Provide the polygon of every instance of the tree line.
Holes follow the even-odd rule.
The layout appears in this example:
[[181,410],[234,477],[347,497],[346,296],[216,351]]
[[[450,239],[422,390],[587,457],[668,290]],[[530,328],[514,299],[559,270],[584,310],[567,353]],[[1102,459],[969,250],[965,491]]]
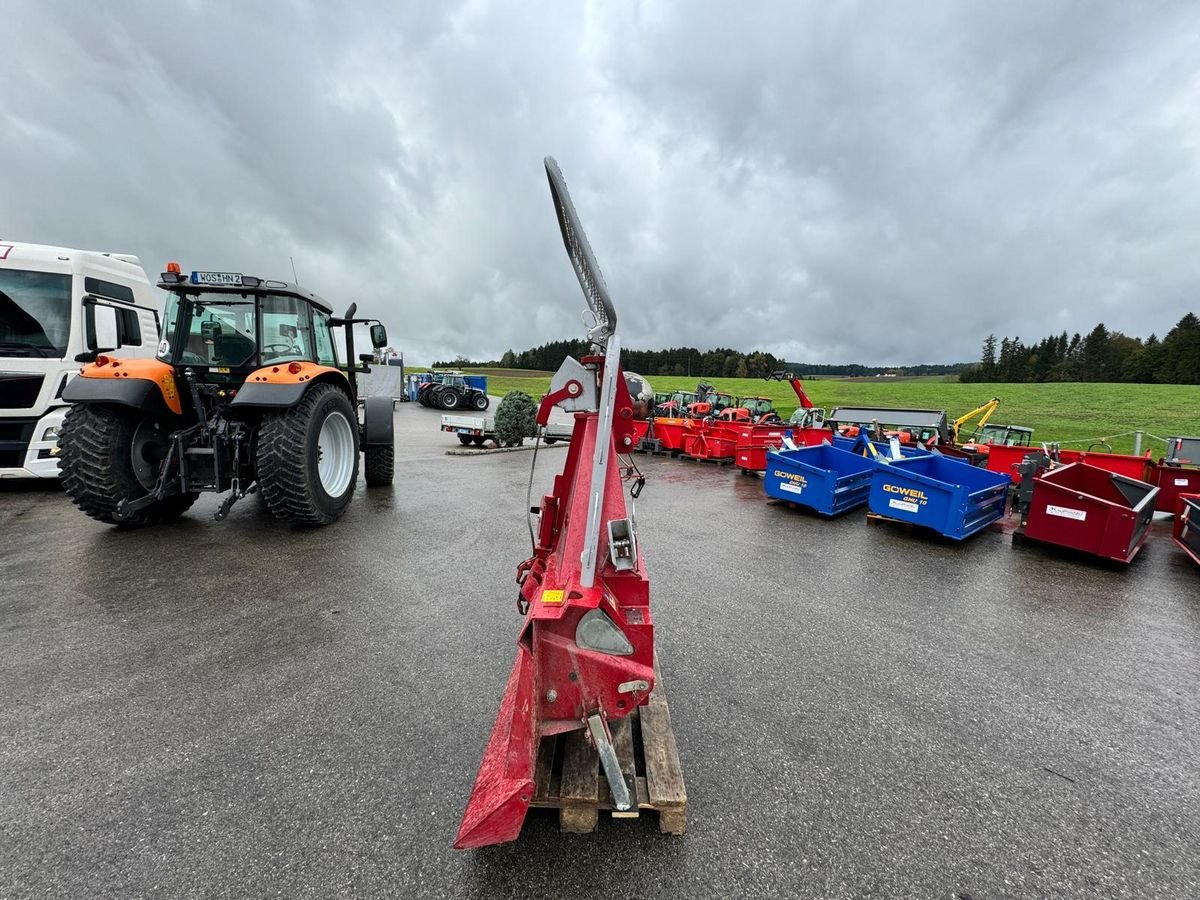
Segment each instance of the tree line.
[[1025,344],[1017,337],[1004,337],[998,342],[992,333],[984,339],[980,362],[967,367],[960,373],[960,382],[1112,382],[1190,384],[1200,383],[1200,319],[1188,312],[1161,340],[1154,333],[1144,340],[1109,330],[1101,323],[1085,336],[1063,333],[1046,337],[1035,344]]
[[[884,367],[855,364],[834,365],[826,364],[789,363],[761,350],[747,353],[727,348],[704,350],[688,347],[657,350],[622,349],[622,363],[626,369],[645,375],[744,378],[761,378],[781,369],[791,371],[802,376],[869,376],[886,374],[907,375],[934,375],[953,374],[962,370],[967,364]],[[433,368],[457,368],[478,367],[528,369],[554,371],[568,355],[578,359],[591,351],[586,340],[565,340],[550,342],[518,353],[508,349],[499,360],[477,362],[460,357],[450,361],[434,362]]]

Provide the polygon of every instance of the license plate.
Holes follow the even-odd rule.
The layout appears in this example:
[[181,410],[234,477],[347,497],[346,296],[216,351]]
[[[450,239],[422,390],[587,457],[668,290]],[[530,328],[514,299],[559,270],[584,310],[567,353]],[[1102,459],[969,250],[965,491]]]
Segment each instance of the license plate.
[[457,431],[460,434],[472,434],[471,430],[466,428],[458,428]]
[[208,272],[192,271],[191,276],[192,284],[212,286],[225,286],[238,287],[243,285],[243,275],[238,273]]

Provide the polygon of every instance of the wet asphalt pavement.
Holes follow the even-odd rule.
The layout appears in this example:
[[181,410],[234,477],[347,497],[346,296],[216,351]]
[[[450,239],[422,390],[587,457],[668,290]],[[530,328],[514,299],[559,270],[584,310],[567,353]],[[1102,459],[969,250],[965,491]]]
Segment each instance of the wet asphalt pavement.
[[[0,897],[868,897],[1198,897],[1200,889],[1200,573],[1171,543],[1166,519],[1129,570],[1111,570],[1012,545],[1007,535],[991,530],[960,546],[865,522],[860,512],[830,523],[762,500],[761,482],[710,465],[636,456],[649,481],[637,507],[663,666],[689,796],[688,835],[660,836],[653,818],[602,822],[596,835],[560,836],[553,813],[532,813],[518,843],[466,854],[450,848],[511,663],[518,624],[513,569],[529,552],[525,491],[532,453],[450,458],[434,412],[409,404],[398,410],[399,468],[393,489],[361,490],[343,521],[315,532],[277,526],[252,497],[216,524],[217,498],[206,495],[180,523],[148,531],[119,531],[85,519],[56,489],[0,488]],[[560,446],[539,453],[535,499],[565,459]]]

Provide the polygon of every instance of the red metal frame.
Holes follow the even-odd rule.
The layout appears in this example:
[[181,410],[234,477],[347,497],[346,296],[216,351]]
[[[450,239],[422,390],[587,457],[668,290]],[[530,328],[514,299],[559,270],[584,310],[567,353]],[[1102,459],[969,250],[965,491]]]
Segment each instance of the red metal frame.
[[[1073,450],[1059,450],[1058,459],[1063,464],[1082,462],[1094,467],[1139,480],[1148,481],[1149,457]],[[1041,446],[1014,446],[994,444],[989,446],[986,467],[991,471],[1009,474],[1015,484],[1020,480],[1013,469],[1026,455],[1041,451]]]
[[1185,541],[1185,530],[1188,536],[1200,529],[1200,493],[1193,494],[1180,494],[1176,496],[1175,519],[1173,530],[1173,540],[1189,557],[1196,565],[1200,567],[1200,553]]
[[1178,498],[1183,495],[1195,495],[1200,492],[1200,468],[1186,466],[1160,464],[1150,466],[1149,482],[1159,486],[1159,491],[1156,509],[1161,512],[1175,514],[1179,505]]
[[[1132,561],[1147,539],[1157,489],[1142,482],[1138,490],[1145,489],[1146,495],[1136,507],[1117,489],[1114,479],[1128,477],[1078,461],[1047,472],[1036,479],[1025,519],[1025,535],[1031,539],[1076,550],[1126,564]],[[1138,479],[1127,479],[1136,485]]]
[[[602,527],[595,584],[589,589],[581,585],[581,557],[588,514],[590,465],[595,455],[599,418],[596,412],[576,413],[573,434],[562,473],[555,477],[551,493],[543,497],[534,555],[519,566],[520,602],[528,606],[517,642],[517,655],[454,846],[463,850],[513,840],[519,835],[534,790],[535,762],[541,738],[584,727],[589,716],[599,713],[606,722],[619,719],[647,701],[654,685],[654,630],[649,605],[649,585],[639,549],[633,569],[618,571],[610,557],[607,531]],[[633,647],[629,655],[612,655],[579,646],[575,631],[586,612],[600,608]],[[609,460],[633,433],[632,405],[622,377],[618,377]],[[619,467],[612,463],[607,469],[601,505],[601,523],[628,517]],[[588,362],[602,370],[602,360],[589,358]]]

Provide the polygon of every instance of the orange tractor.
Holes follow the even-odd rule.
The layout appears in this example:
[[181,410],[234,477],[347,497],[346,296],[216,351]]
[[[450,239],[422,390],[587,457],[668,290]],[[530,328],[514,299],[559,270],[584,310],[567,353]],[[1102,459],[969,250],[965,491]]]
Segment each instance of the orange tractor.
[[[257,491],[275,517],[303,525],[325,525],[341,517],[351,500],[358,479],[360,450],[364,455],[365,480],[369,486],[392,483],[394,466],[392,403],[388,397],[367,397],[359,423],[356,375],[372,355],[354,356],[354,324],[369,325],[374,347],[387,344],[386,330],[377,320],[354,318],[355,305],[340,319],[322,298],[296,285],[234,273],[193,272],[188,277],[172,262],[157,285],[169,294],[163,337],[155,359],[120,359],[98,352],[76,358],[87,364],[62,394],[70,404],[59,438],[63,488],[80,510],[103,523],[128,526],[157,524],[180,517],[204,491],[226,494],[215,517],[223,520],[236,500]],[[340,366],[331,329],[340,326],[344,330],[347,364]]]

